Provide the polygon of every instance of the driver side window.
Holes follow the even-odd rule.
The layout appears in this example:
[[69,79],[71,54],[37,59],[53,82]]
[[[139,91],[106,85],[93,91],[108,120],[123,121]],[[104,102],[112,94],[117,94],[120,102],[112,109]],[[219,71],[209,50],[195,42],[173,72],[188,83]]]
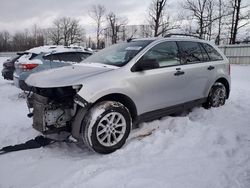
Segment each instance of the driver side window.
[[145,61],[150,60],[155,61],[159,64],[159,68],[164,67],[172,66],[176,65],[180,65],[180,60],[179,56],[178,49],[176,42],[170,41],[168,42],[163,42],[153,47],[147,52],[145,53],[143,57],[143,61]]

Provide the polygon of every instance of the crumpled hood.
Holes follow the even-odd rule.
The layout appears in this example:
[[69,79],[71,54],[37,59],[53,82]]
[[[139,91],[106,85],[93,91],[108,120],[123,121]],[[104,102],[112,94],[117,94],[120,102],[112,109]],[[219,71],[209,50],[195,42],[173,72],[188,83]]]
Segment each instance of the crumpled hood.
[[64,67],[47,70],[36,73],[31,74],[25,81],[28,85],[41,88],[66,87],[64,86],[78,85],[83,83],[83,79],[93,75],[98,74],[109,71],[113,69],[116,69],[118,67],[113,66],[91,63],[81,63],[83,64],[79,64],[70,66],[64,66]]

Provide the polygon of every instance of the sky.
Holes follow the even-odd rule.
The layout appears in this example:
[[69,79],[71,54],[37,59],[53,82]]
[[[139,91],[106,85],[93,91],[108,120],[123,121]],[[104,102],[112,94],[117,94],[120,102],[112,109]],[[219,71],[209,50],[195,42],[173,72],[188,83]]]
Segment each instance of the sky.
[[[42,28],[46,28],[51,26],[53,21],[57,18],[65,16],[73,17],[79,19],[81,24],[85,29],[87,33],[91,34],[91,32],[94,32],[94,24],[93,20],[89,16],[89,12],[92,5],[100,4],[106,7],[107,12],[112,11],[118,15],[122,17],[128,17],[128,24],[142,24],[146,22],[147,11],[150,4],[152,0],[0,0],[0,31],[7,30],[13,33],[17,31],[21,31],[25,29],[29,29],[32,25],[36,24]],[[180,0],[169,0],[170,5]]]

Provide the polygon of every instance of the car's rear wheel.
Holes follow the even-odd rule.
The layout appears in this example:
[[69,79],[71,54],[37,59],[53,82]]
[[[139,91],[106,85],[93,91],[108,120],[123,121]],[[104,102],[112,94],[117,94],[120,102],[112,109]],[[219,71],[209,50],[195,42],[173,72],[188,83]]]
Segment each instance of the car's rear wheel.
[[212,87],[209,93],[207,100],[208,101],[204,104],[205,108],[218,107],[223,106],[225,103],[227,96],[227,92],[225,87],[224,84],[220,83],[221,82],[216,82]]
[[127,138],[130,132],[131,128],[131,117],[129,111],[125,106],[120,103],[112,101],[105,101],[99,103],[92,107],[90,111],[86,116],[82,124],[82,137],[85,144],[90,148],[96,152],[100,153],[105,154],[111,153],[120,148],[124,145]]

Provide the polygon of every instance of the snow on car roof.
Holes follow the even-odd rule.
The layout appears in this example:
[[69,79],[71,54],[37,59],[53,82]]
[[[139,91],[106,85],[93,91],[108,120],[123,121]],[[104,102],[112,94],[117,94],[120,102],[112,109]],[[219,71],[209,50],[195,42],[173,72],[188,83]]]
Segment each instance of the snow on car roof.
[[39,54],[42,53],[55,53],[72,52],[87,52],[91,53],[91,51],[90,50],[86,50],[86,49],[80,46],[71,46],[55,45],[46,45],[44,46],[36,47],[26,51],[26,52],[31,53]]

